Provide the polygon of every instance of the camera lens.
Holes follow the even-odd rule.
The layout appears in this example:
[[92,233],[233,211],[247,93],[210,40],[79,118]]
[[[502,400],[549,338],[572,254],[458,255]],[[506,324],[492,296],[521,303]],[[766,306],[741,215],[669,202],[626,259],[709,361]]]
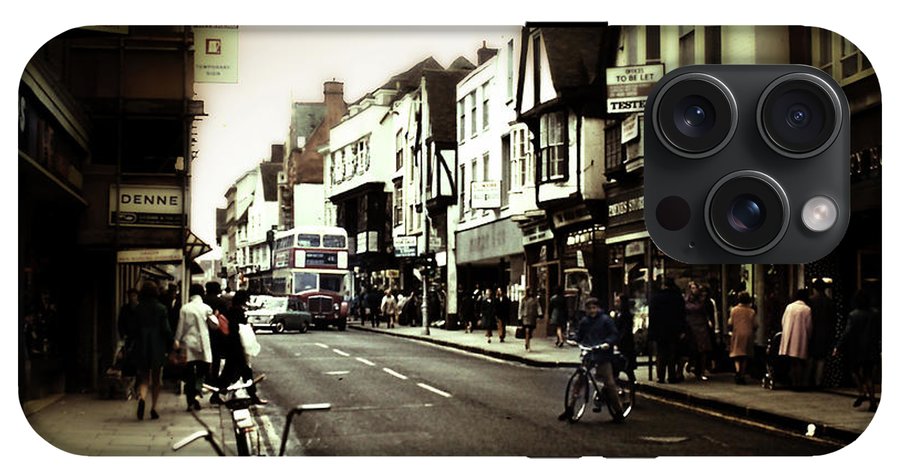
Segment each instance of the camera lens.
[[665,84],[654,99],[652,121],[657,134],[668,149],[681,156],[689,158],[702,158],[715,154],[727,144],[734,132],[737,119],[735,101],[727,87],[714,77],[700,73],[686,73]]
[[751,232],[757,230],[764,223],[765,217],[765,207],[759,198],[748,194],[743,194],[733,200],[727,214],[728,221],[732,228],[740,232]]
[[706,223],[712,237],[722,247],[735,254],[747,256],[761,254],[776,245],[787,229],[789,213],[787,200],[783,190],[771,177],[757,171],[739,171],[722,178],[712,189],[707,198],[706,209]]
[[829,146],[839,132],[841,119],[840,106],[836,95],[831,87],[821,79],[806,73],[795,73],[780,78],[771,84],[763,94],[758,111],[758,120],[763,137],[776,150],[783,155],[794,158],[804,158],[816,155]]

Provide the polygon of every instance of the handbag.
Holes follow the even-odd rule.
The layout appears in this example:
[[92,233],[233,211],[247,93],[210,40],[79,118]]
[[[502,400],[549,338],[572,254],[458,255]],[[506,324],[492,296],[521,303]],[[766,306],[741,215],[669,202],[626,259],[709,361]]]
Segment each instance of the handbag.
[[173,349],[168,353],[168,362],[169,366],[174,367],[181,367],[187,364],[186,357],[186,349],[182,347],[183,348]]
[[524,339],[525,337],[525,331],[524,327],[520,326],[516,328],[515,333],[515,338],[520,339]]
[[239,324],[239,337],[246,356],[250,357],[254,357],[258,355],[261,349],[254,332],[252,328],[249,324]]

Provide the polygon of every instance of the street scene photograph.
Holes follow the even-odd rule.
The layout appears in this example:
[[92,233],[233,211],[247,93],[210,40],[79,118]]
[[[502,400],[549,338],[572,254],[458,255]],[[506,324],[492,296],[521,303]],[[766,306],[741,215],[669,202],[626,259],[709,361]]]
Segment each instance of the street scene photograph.
[[[532,457],[825,456],[855,443],[879,412],[882,384],[882,102],[878,78],[866,54],[841,34],[809,26],[624,25],[602,22],[559,23],[537,21],[507,26],[416,27],[160,26],[83,26],[49,38],[24,67],[18,87],[17,391],[21,410],[36,436],[63,452],[89,456],[524,456]],[[645,137],[652,133],[648,96],[665,74],[688,65],[808,65],[824,72],[846,95],[849,112],[849,226],[838,247],[819,260],[802,264],[689,264],[671,258],[654,243],[644,219]],[[685,129],[716,117],[700,108],[677,127]],[[793,105],[797,122],[810,111]],[[648,216],[660,213],[648,196]]]

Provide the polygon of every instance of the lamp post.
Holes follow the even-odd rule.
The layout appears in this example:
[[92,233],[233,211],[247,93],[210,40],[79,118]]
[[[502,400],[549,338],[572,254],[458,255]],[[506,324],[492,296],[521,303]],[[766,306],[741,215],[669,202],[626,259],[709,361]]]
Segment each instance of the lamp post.
[[429,247],[430,240],[429,219],[427,211],[423,214],[425,242],[424,249],[424,256],[422,273],[423,293],[422,311],[423,323],[423,330],[422,335],[426,336],[430,335],[429,322],[428,289],[429,260],[428,258],[430,250]]

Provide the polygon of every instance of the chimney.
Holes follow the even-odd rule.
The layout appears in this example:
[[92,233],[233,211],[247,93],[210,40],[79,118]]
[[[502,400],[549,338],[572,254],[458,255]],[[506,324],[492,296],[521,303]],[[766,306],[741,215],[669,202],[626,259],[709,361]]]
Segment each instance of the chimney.
[[284,159],[285,151],[283,144],[271,144],[271,150],[270,163],[282,163]]
[[324,82],[324,100],[326,112],[324,121],[329,128],[335,125],[346,112],[347,106],[343,98],[343,83],[333,80]]
[[486,41],[483,41],[483,44],[481,48],[477,50],[477,57],[478,65],[480,66],[498,53],[498,49],[486,48]]

